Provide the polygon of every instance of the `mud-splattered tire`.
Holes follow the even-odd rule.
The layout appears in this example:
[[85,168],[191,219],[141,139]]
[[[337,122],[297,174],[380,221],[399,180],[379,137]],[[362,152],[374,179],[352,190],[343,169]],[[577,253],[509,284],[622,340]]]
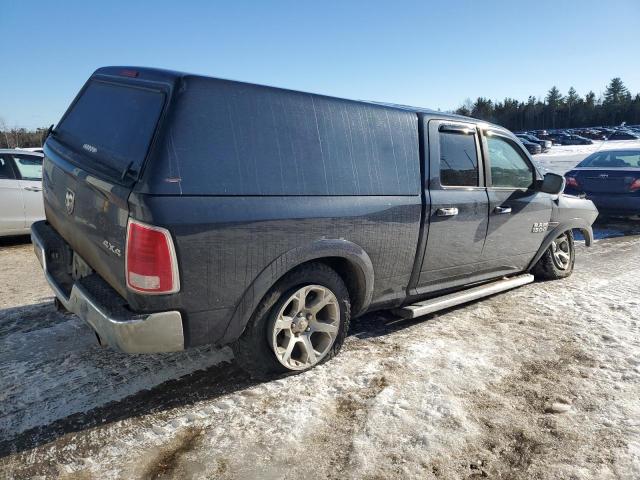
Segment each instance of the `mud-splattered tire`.
[[242,336],[232,346],[236,360],[240,366],[254,377],[263,378],[271,375],[298,372],[312,368],[329,360],[339,352],[348,331],[350,319],[350,301],[348,291],[342,279],[333,269],[322,263],[310,263],[294,269],[277,282],[261,301],[251,318]]
[[573,233],[569,230],[557,236],[538,261],[532,270],[532,272],[537,279],[548,280],[554,280],[568,277],[573,271],[575,259],[575,254]]

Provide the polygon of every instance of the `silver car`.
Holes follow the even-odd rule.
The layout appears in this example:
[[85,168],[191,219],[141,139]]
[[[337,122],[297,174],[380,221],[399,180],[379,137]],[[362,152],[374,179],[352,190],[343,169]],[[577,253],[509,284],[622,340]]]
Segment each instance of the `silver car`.
[[42,170],[43,154],[22,150],[0,149],[0,236],[28,234],[32,223],[45,218],[42,194]]

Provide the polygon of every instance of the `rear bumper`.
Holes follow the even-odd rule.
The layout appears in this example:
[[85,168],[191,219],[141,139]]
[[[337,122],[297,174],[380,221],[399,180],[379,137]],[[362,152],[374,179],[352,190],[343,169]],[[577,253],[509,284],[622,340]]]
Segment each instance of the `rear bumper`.
[[75,281],[62,277],[58,268],[51,268],[51,264],[65,257],[65,253],[60,251],[60,246],[66,243],[45,220],[32,225],[31,236],[35,252],[41,264],[48,282],[58,299],[66,309],[72,312],[89,324],[99,337],[102,343],[127,353],[153,353],[179,351],[184,349],[184,337],[182,317],[179,311],[169,311],[144,314],[137,314],[127,309],[122,298],[101,279],[95,274],[80,280]]

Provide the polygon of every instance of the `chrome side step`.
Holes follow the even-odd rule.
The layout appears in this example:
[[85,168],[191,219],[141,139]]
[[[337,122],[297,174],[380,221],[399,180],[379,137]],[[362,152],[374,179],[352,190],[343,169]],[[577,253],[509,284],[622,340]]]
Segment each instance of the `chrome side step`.
[[394,313],[404,318],[411,319],[468,302],[524,285],[534,281],[534,276],[530,274],[523,274],[514,277],[506,278],[458,292],[430,299],[406,306],[402,308],[394,310]]

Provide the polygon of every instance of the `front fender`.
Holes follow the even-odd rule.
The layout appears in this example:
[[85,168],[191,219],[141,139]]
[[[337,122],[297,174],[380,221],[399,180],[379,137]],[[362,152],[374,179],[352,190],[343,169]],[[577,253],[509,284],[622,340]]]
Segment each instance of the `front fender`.
[[228,324],[223,338],[220,343],[225,344],[230,343],[238,339],[243,332],[248,322],[259,303],[273,285],[288,272],[299,265],[314,260],[337,257],[347,260],[351,266],[357,269],[360,282],[363,288],[362,300],[353,314],[366,310],[371,301],[374,284],[374,272],[372,263],[367,253],[358,244],[342,239],[319,239],[307,245],[295,248],[286,252],[274,260],[262,270],[245,291],[240,299]]
[[551,245],[552,241],[562,233],[574,229],[578,229],[584,234],[586,247],[593,245],[593,234],[592,225],[598,215],[598,211],[592,201],[581,198],[562,194],[554,202],[550,225],[554,225],[554,228],[548,232],[538,250],[526,270],[531,270],[547,249]]

